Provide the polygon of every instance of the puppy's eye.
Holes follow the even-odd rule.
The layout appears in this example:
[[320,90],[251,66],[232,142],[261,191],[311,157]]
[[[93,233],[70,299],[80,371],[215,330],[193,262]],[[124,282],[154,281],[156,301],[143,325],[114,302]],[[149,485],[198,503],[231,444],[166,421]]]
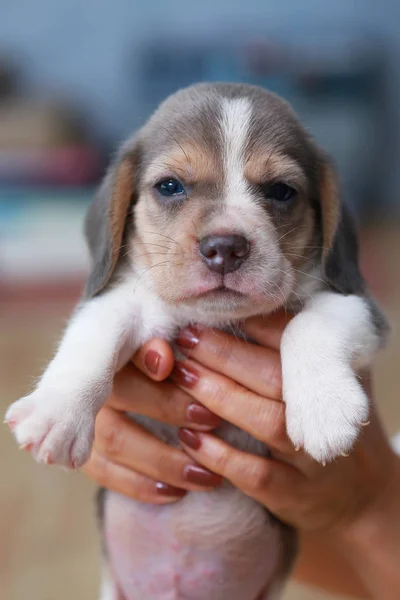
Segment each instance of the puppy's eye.
[[296,190],[293,188],[281,182],[277,182],[277,183],[267,186],[264,190],[265,195],[268,199],[272,199],[278,202],[284,203],[290,201],[296,194]]
[[170,198],[182,197],[186,195],[185,189],[181,183],[176,179],[172,178],[168,178],[163,180],[159,182],[154,186],[158,193],[165,197]]

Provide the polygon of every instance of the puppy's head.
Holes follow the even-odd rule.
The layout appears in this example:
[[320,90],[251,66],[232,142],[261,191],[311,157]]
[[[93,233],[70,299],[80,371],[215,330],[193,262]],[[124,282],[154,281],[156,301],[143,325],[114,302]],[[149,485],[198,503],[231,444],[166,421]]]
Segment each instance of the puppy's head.
[[339,202],[336,180],[328,162],[299,123],[287,103],[261,88],[223,84],[201,84],[181,91],[166,100],[134,138],[125,144],[107,176],[88,216],[87,233],[93,257],[93,270],[88,280],[87,293],[92,296],[104,289],[111,279],[117,265],[123,261],[143,276],[167,303],[192,306],[198,311],[232,318],[270,311],[326,283],[342,293],[360,292],[364,286],[358,271],[356,241],[349,217]]

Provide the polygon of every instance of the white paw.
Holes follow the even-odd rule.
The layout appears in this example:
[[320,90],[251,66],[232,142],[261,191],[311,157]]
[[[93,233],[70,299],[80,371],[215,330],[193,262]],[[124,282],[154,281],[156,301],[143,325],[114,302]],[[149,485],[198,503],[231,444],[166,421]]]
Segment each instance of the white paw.
[[351,346],[348,339],[337,325],[299,313],[288,326],[283,334],[281,348],[283,384],[283,397],[286,404],[286,421],[288,436],[296,448],[302,448],[317,461],[324,464],[343,454],[348,454],[357,439],[363,424],[368,420],[369,402],[353,370]]
[[284,385],[283,392],[286,405],[286,422],[288,435],[293,444],[297,448],[301,447],[316,460],[323,464],[333,460],[340,455],[348,454],[357,439],[363,424],[367,421],[369,410],[368,399],[353,373],[344,369],[340,372],[335,370],[338,379],[332,380],[329,373],[329,365],[324,369],[325,377],[322,373],[313,376],[303,363],[303,372],[297,379],[295,384]]
[[38,462],[49,464],[56,464],[70,468],[77,468],[83,465],[89,457],[94,435],[94,415],[77,407],[76,401],[60,400],[59,393],[53,394],[37,390],[32,394],[21,399],[11,405],[6,414],[5,419],[20,446],[30,452]]

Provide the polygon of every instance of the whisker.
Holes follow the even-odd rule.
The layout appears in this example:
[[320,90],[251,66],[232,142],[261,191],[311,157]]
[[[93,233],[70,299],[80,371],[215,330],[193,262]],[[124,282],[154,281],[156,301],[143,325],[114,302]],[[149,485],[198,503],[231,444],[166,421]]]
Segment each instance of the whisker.
[[293,246],[292,248],[293,250],[300,249],[313,249],[324,250],[328,251],[329,249],[329,248],[322,246],[316,246],[309,245],[305,246]]
[[145,231],[144,233],[150,234],[153,235],[158,235],[164,237],[169,240],[178,245],[182,245],[181,244],[172,238],[162,233],[158,232]]
[[157,252],[152,252],[148,253],[145,253],[138,256],[135,256],[135,259],[138,259],[145,256],[156,255],[160,255],[165,256],[169,255],[170,256],[179,256],[179,253],[173,253],[163,252],[165,253]]
[[198,235],[198,231],[195,221],[192,219],[191,219],[194,229],[195,232],[197,237],[199,237]]
[[152,269],[156,267],[165,265],[170,263],[170,261],[163,261],[161,262],[151,266],[148,268],[142,273],[140,275],[136,283],[135,290],[136,292],[136,287],[138,284],[141,278],[146,274]]
[[308,258],[308,257],[301,254],[296,254],[288,252],[285,251],[285,256],[289,256],[297,258],[301,258],[307,260]]
[[167,133],[168,133],[177,144],[181,150],[185,157],[188,163],[190,164],[190,162],[189,158],[187,154],[180,143],[172,133],[162,124],[157,120],[158,125]]
[[311,278],[319,281],[325,284],[326,284],[326,281],[316,276],[312,275],[309,273],[294,268],[293,270],[303,275],[307,276]]
[[170,250],[170,248],[159,244],[154,243],[140,242],[135,242],[135,245],[150,245],[158,247],[166,250]]
[[292,233],[296,230],[302,227],[305,227],[305,225],[300,225],[296,226],[287,232],[282,236],[279,239],[278,237],[277,243],[279,242],[287,236]]

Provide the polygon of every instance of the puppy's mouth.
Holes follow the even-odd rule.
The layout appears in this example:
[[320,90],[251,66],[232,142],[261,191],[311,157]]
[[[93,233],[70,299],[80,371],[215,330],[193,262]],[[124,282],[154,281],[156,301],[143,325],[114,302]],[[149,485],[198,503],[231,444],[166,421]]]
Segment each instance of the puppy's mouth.
[[228,297],[233,298],[235,297],[240,298],[244,298],[245,294],[234,289],[228,287],[224,285],[219,286],[211,289],[207,291],[202,292],[196,296],[197,298],[208,297],[208,298],[215,297]]
[[178,298],[178,302],[182,302],[190,300],[209,299],[229,298],[232,299],[242,299],[247,296],[243,293],[238,291],[232,288],[227,287],[227,286],[223,284],[213,287],[209,287],[205,289],[201,287],[190,292]]
[[184,306],[193,307],[208,314],[224,315],[230,318],[251,316],[260,312],[260,310],[268,312],[275,309],[283,303],[290,290],[285,280],[283,270],[270,280],[263,280],[260,276],[232,277],[233,273],[217,279],[206,277],[188,289],[183,290],[175,302]]

